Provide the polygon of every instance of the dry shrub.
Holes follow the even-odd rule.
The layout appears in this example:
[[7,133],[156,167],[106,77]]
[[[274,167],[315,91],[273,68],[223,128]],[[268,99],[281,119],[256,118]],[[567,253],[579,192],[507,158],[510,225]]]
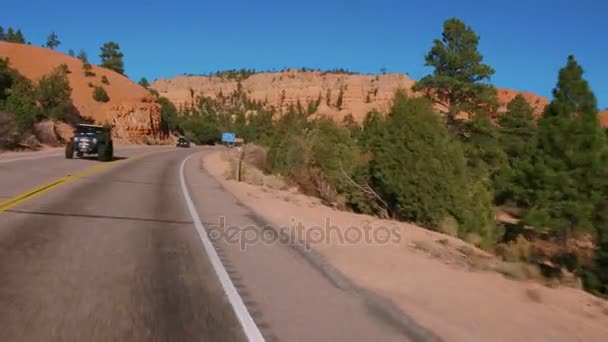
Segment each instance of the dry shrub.
[[518,236],[515,241],[513,241],[506,243],[501,243],[497,245],[495,250],[496,254],[508,262],[521,262],[519,261],[527,262],[531,260],[532,250],[531,243],[522,236]]
[[5,149],[10,149],[14,147],[18,143],[20,136],[17,126],[13,117],[9,113],[0,112],[0,150]]
[[230,180],[236,180],[237,164],[236,160],[232,159],[228,159],[228,168],[225,172],[225,179]]
[[285,181],[281,176],[277,175],[265,175],[264,178],[264,185],[269,188],[271,189],[278,190],[286,190],[287,188],[287,184]]
[[486,271],[492,271],[496,268],[495,267],[493,260],[489,258],[481,256],[476,255],[472,255],[467,258],[467,262],[470,267],[475,270]]
[[248,184],[260,186],[260,185],[264,185],[264,176],[262,171],[248,164],[243,163],[241,166],[241,181],[242,181]]
[[495,271],[500,273],[509,278],[517,280],[539,279],[541,276],[539,269],[534,265],[529,264],[521,262],[501,262],[494,267]]
[[483,241],[482,237],[478,234],[474,233],[469,233],[465,235],[464,240],[468,243],[476,246],[480,246]]
[[438,226],[438,231],[440,232],[454,237],[458,235],[459,225],[458,221],[452,216],[448,215],[441,220]]
[[475,255],[475,249],[472,247],[467,245],[463,245],[458,247],[457,246],[457,250],[466,256],[470,256]]
[[267,152],[265,148],[255,145],[246,145],[243,150],[243,161],[259,170],[264,170],[266,165],[267,157]]
[[[252,153],[246,153],[241,164],[241,181],[248,184],[259,186],[264,186],[276,190],[284,190],[287,188],[287,184],[281,176],[277,175],[268,175],[263,172],[262,169],[265,162],[265,150],[254,145],[251,145],[249,151]],[[226,161],[227,161],[229,166],[224,175],[227,180],[236,180],[237,176],[238,154],[234,153],[222,153],[221,158]]]
[[449,245],[449,240],[445,238],[443,238],[436,241],[436,242],[440,244],[445,246]]
[[418,241],[413,241],[413,246],[417,249],[426,253],[435,258],[439,258],[442,256],[441,247],[429,241],[425,240],[416,240]]
[[340,196],[335,188],[327,178],[323,171],[318,167],[312,166],[308,168],[308,173],[309,179],[312,184],[314,188],[314,194],[320,198],[324,203],[334,207],[344,209],[346,200]]

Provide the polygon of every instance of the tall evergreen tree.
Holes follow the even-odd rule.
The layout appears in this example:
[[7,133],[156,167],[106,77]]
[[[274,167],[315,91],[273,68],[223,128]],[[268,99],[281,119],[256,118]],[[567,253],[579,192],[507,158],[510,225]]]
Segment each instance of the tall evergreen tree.
[[508,159],[508,164],[501,169],[494,185],[497,204],[510,203],[528,208],[531,204],[530,177],[533,172],[532,161],[536,152],[537,127],[534,117],[534,110],[522,95],[517,95],[507,106],[507,112],[499,116],[498,120],[499,126],[499,134],[498,139],[501,147]]
[[358,141],[362,148],[367,151],[372,151],[377,149],[383,137],[383,131],[385,127],[385,121],[382,115],[376,111],[372,111],[367,114],[363,121],[361,129],[361,133],[359,134]]
[[88,58],[86,52],[84,50],[80,50],[80,51],[77,56],[77,58],[81,60],[84,64],[88,63]]
[[401,94],[397,94],[385,126],[382,139],[374,150],[374,159],[371,163],[372,182],[380,195],[388,202],[397,217],[433,228],[437,227],[441,221],[449,217],[455,217],[460,224],[459,233],[463,236],[469,233],[475,233],[484,238],[489,238],[493,231],[492,223],[485,219],[486,213],[490,211],[491,201],[480,192],[470,187],[467,175],[465,158],[459,144],[454,144],[446,129],[439,121],[430,101],[423,98],[410,99]]
[[72,57],[76,57],[74,50],[70,49],[68,52],[68,55]]
[[55,32],[51,32],[47,38],[46,47],[47,47],[53,50],[61,44],[61,43],[58,38],[58,36]]
[[356,121],[352,113],[347,113],[343,118],[342,122],[342,126],[348,129],[352,133],[356,133],[360,128],[359,124]]
[[150,85],[148,80],[146,79],[148,78],[142,77],[138,83],[145,88],[148,88],[149,86]]
[[14,42],[15,38],[15,32],[13,28],[12,27],[8,27],[6,35],[6,41],[10,42]]
[[232,127],[232,131],[236,133],[237,137],[238,137],[242,138],[249,142],[250,136],[248,131],[247,120],[245,113],[241,110],[239,110],[235,115],[233,120]]
[[251,137],[252,140],[259,143],[268,143],[269,138],[273,132],[273,120],[274,112],[262,109],[249,117],[249,125]]
[[23,44],[27,43],[26,42],[25,38],[23,34],[19,28],[15,33],[14,35],[13,42]]
[[101,51],[100,56],[101,62],[100,66],[112,70],[124,75],[123,54],[120,50],[120,47],[118,43],[110,41],[105,43],[100,49]]
[[486,115],[477,115],[470,120],[463,123],[460,128],[458,137],[463,146],[470,176],[474,178],[473,182],[482,182],[490,190],[493,181],[500,171],[507,163],[507,157],[500,146],[498,137],[499,135],[497,128]]
[[454,126],[456,115],[462,111],[473,114],[480,111],[492,111],[495,104],[495,89],[490,85],[482,82],[488,81],[495,71],[488,65],[483,63],[483,57],[478,50],[479,38],[473,30],[458,19],[452,18],[444,22],[442,40],[436,39],[433,46],[425,58],[426,65],[434,68],[433,74],[423,77],[413,88],[417,91],[424,91],[440,104],[446,108],[448,126]]
[[600,202],[606,194],[606,175],[608,168],[608,147],[605,134],[599,123],[596,98],[583,76],[583,70],[573,56],[569,56],[566,66],[560,70],[557,85],[553,91],[553,100],[547,107],[543,116],[539,122],[538,139],[538,156],[535,160],[534,204],[526,219],[531,224],[551,228],[566,241],[575,231],[590,232],[592,227],[594,214]]
[[6,36],[4,30],[4,29],[1,25],[0,27],[0,41],[4,41],[6,40]]

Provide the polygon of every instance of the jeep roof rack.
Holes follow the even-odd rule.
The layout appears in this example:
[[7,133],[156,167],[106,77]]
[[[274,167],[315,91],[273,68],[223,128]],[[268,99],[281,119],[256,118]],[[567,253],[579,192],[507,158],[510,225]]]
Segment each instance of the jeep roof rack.
[[100,128],[105,128],[105,127],[101,125],[87,124],[78,124],[75,126],[79,127],[83,127]]

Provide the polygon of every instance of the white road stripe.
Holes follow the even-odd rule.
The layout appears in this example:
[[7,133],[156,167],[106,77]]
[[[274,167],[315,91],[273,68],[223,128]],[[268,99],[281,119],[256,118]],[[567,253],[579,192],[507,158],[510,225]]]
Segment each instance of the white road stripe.
[[186,162],[194,155],[190,155],[182,161],[180,168],[180,181],[183,194],[189,211],[204,247],[206,253],[224,290],[248,340],[252,342],[260,342],[265,341],[259,329],[253,320],[218,256],[208,236],[204,227],[201,222],[196,209],[192,201],[185,182],[184,169]]

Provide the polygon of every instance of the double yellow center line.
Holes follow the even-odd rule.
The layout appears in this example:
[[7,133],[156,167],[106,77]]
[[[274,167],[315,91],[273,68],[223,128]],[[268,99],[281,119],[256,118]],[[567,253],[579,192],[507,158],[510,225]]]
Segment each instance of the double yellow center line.
[[[76,180],[110,167],[123,160],[114,160],[114,161],[103,163],[86,169],[77,173],[65,176],[53,181],[37,187],[20,194],[2,202],[0,202],[0,213],[9,210],[22,203],[60,186],[67,184]],[[130,157],[125,160],[132,160],[144,157],[148,155],[160,152],[161,151],[153,151],[151,152],[144,152]]]

